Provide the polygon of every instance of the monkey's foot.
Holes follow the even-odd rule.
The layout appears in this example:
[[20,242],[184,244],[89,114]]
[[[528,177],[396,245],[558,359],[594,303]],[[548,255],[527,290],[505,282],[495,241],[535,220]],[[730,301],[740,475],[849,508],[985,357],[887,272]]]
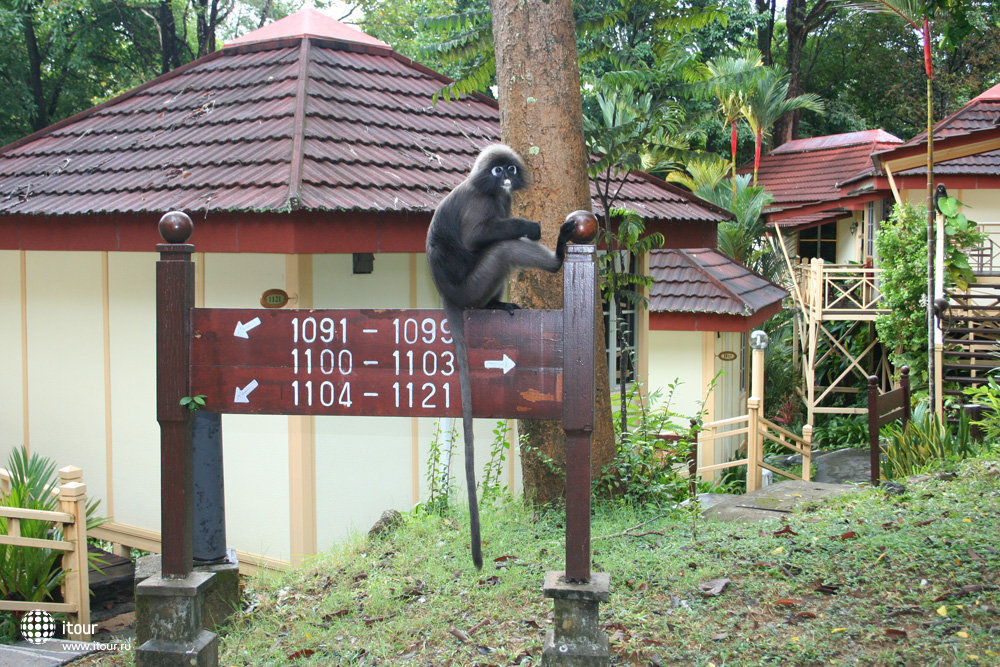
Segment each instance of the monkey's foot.
[[501,300],[493,300],[485,305],[483,309],[506,310],[511,315],[513,315],[514,311],[520,309],[520,306],[513,303],[500,301]]

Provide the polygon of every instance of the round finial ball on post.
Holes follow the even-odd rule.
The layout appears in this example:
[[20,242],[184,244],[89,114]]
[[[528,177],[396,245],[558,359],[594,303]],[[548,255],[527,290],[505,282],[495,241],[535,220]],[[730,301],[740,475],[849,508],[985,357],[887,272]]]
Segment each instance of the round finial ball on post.
[[189,239],[193,232],[193,223],[190,217],[182,211],[173,211],[167,213],[162,216],[158,224],[158,230],[162,239],[166,242],[172,244],[183,244]]
[[567,216],[565,223],[574,222],[575,226],[571,235],[570,240],[577,244],[586,244],[592,242],[596,236],[598,231],[598,222],[596,217],[592,212],[581,210],[573,212]]

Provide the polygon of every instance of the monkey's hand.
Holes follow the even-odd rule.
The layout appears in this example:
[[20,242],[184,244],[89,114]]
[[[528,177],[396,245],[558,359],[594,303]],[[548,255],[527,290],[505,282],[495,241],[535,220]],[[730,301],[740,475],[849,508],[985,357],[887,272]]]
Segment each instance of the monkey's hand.
[[560,226],[559,240],[564,241],[569,239],[575,231],[578,222],[574,219],[568,219]]
[[522,236],[526,237],[531,240],[536,241],[541,238],[541,228],[540,223],[526,220],[523,221],[524,229]]

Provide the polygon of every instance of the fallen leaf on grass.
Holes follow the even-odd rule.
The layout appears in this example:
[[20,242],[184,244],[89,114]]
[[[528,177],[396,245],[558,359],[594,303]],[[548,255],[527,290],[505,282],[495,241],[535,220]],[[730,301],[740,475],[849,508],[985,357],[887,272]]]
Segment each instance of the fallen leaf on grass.
[[831,539],[839,539],[844,540],[857,538],[857,535],[855,531],[849,531],[837,536],[831,536],[830,540]]
[[807,611],[801,611],[796,614],[796,618],[801,619],[814,619],[818,617],[815,613]]
[[718,578],[699,584],[699,589],[705,596],[717,596],[722,593],[731,581],[729,578]]
[[935,519],[929,519],[931,520],[926,520],[915,523],[914,525],[918,527],[928,525],[933,522],[937,520]]
[[955,633],[956,635],[957,636],[964,639],[968,639],[970,637],[969,636],[968,632],[964,631],[959,631]]
[[500,580],[499,576],[494,575],[485,579],[481,579],[477,582],[479,586],[495,586],[499,584]]
[[463,631],[457,628],[450,628],[448,632],[455,637],[462,643],[467,643],[469,640],[469,636]]
[[723,633],[719,633],[715,635],[713,635],[711,639],[714,641],[722,641],[728,638],[731,634],[724,632]]
[[783,535],[795,536],[799,534],[796,531],[792,530],[788,524],[784,524],[784,526],[779,530],[774,532],[772,536],[779,537]]
[[289,661],[293,661],[302,658],[307,658],[311,656],[316,652],[312,649],[302,649],[286,656]]
[[797,605],[802,604],[802,600],[796,599],[783,598],[781,599],[775,600],[774,604],[778,605],[787,606],[793,606]]
[[325,622],[329,622],[334,618],[344,616],[348,614],[349,610],[346,608],[325,615],[321,618]]
[[535,629],[541,629],[541,627],[538,623],[538,622],[534,620],[529,619],[523,621],[525,624]]
[[941,605],[936,611],[937,614],[943,617],[947,617],[948,613],[946,605]]
[[840,586],[836,584],[821,583],[814,589],[818,592],[830,595],[836,594],[839,590]]
[[898,639],[904,639],[908,636],[905,630],[901,629],[891,628],[886,628],[885,633],[889,638]]
[[985,560],[977,553],[970,547],[967,551],[968,555],[974,560],[981,563],[985,563]]

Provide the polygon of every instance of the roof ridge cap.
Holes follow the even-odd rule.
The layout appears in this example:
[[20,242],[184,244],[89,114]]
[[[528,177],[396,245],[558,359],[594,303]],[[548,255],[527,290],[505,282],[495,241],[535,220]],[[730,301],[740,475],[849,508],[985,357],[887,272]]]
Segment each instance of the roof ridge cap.
[[678,250],[695,268],[708,277],[713,284],[743,306],[745,312],[751,312],[752,308],[747,301],[723,283],[705,267],[700,264],[690,253],[702,250],[706,252],[714,252],[738,264],[734,259],[730,258],[720,251],[707,248],[690,249],[682,248]]
[[286,206],[293,209],[298,207],[300,197],[304,158],[304,142],[306,115],[305,108],[307,97],[309,60],[311,56],[311,50],[312,39],[307,35],[302,37],[299,50],[298,64],[299,68],[296,85],[296,95],[293,118],[292,131],[292,147],[289,162],[289,176],[288,193],[286,199]]

